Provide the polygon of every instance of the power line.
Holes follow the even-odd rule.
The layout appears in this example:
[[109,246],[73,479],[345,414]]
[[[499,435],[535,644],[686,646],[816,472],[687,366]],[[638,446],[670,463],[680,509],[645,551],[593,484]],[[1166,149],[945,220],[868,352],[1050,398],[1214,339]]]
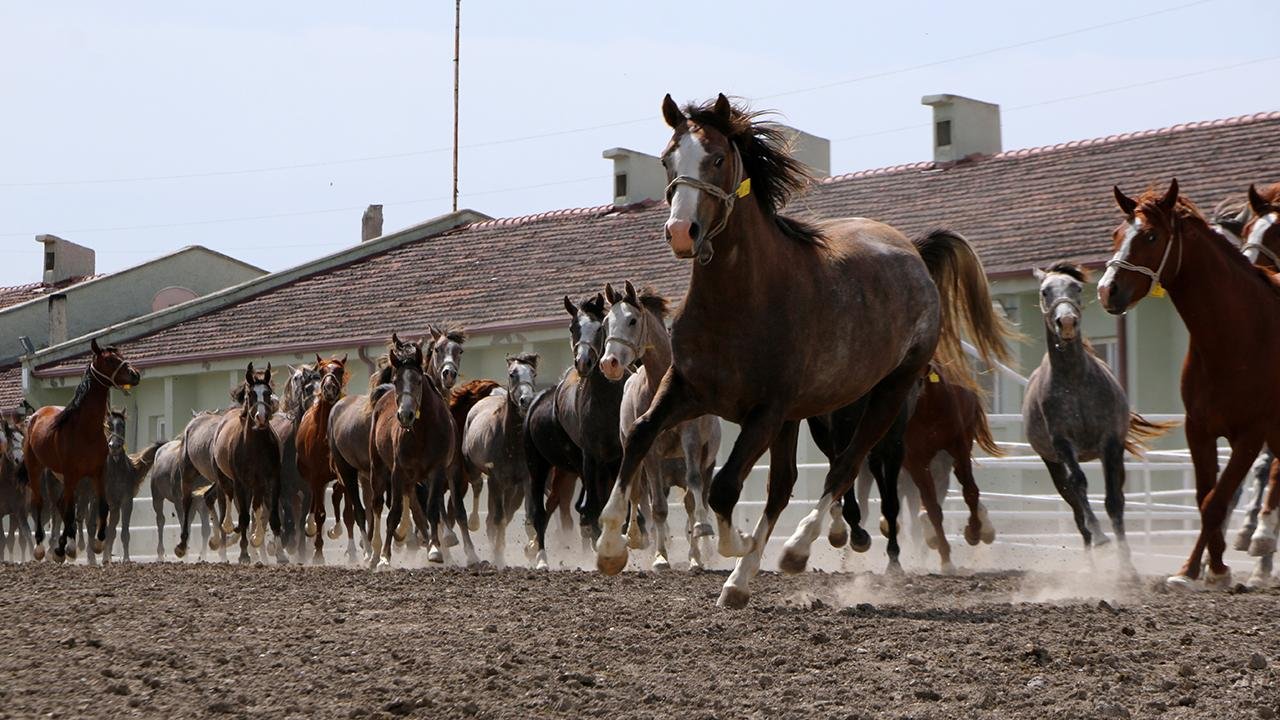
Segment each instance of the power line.
[[[1188,3],[1014,43],[822,84],[764,95],[751,99],[764,100],[818,91],[892,76],[1017,49],[1133,22],[1214,2],[1219,0],[1197,0]],[[304,169],[389,160],[448,152],[453,149],[453,145],[441,147],[395,153],[242,169],[114,178],[11,182],[0,182],[0,187],[43,187],[129,183],[234,176]],[[464,150],[512,144],[652,122],[653,116],[639,118],[461,145]]]

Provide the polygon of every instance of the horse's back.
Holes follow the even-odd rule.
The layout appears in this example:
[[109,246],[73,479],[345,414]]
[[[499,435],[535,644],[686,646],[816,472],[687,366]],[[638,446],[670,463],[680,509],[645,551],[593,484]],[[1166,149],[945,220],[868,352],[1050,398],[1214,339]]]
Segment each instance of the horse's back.
[[157,452],[154,465],[149,473],[153,495],[158,495],[167,500],[174,500],[180,496],[183,455],[183,447],[181,438],[166,442]]
[[1123,389],[1100,358],[1087,353],[1088,366],[1082,376],[1056,382],[1048,355],[1029,378],[1023,405],[1024,432],[1031,447],[1044,459],[1060,461],[1054,442],[1057,437],[1070,442],[1080,461],[1084,462],[1100,458],[1108,441],[1123,441],[1127,433],[1129,418],[1128,401]]
[[358,471],[366,471],[369,466],[369,446],[372,423],[372,407],[367,397],[363,395],[349,395],[340,399],[330,411],[328,429],[330,452],[340,457],[345,463]]
[[486,471],[492,468],[496,458],[503,452],[503,407],[507,401],[506,394],[495,393],[478,401],[469,411],[462,433],[462,445],[463,455],[472,466]]

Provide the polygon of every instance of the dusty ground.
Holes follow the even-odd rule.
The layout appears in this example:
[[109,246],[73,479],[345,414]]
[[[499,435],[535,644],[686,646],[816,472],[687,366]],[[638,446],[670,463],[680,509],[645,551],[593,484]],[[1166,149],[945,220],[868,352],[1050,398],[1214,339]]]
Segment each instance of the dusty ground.
[[151,564],[98,568],[46,564],[0,566],[0,587],[7,589],[0,613],[0,717],[552,717],[1073,718],[1078,717],[1267,718],[1280,709],[1280,591],[1188,595],[1166,594],[1154,580],[1101,601],[1061,599],[1089,580],[998,572],[961,577],[852,575],[761,576],[750,609],[726,612],[713,607],[723,575],[627,573],[611,579],[584,572],[402,570],[380,573],[344,568]]

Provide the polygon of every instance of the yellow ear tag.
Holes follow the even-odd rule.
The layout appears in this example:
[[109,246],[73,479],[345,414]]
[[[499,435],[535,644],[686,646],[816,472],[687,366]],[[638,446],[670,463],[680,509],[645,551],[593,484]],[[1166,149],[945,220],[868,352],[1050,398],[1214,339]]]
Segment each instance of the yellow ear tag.
[[1159,298],[1165,297],[1166,292],[1162,285],[1158,282],[1156,282],[1152,289],[1150,294],[1154,297]]
[[751,178],[746,178],[740,183],[735,192],[736,197],[741,198],[749,194],[751,190]]
[[928,376],[929,382],[934,383],[940,383],[940,376],[935,372],[930,372]]
[[123,384],[122,389],[127,392],[131,390],[134,386],[130,384]]
[[416,410],[415,413],[415,419],[419,419],[421,414],[420,410]]

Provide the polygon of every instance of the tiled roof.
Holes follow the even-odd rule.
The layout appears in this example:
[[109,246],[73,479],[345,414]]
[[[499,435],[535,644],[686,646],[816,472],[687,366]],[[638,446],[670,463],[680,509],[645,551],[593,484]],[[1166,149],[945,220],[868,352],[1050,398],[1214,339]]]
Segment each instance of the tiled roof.
[[29,283],[21,285],[5,287],[0,287],[0,310],[15,305],[28,301],[57,289],[63,289],[72,285],[101,276],[96,274],[88,276],[76,276],[55,284],[40,282]]
[[15,365],[0,367],[0,413],[8,413],[20,406],[23,399],[21,384],[21,365]]
[[[671,255],[659,232],[668,210],[661,202],[625,207],[602,206],[480,222],[319,273],[124,343],[128,357],[144,366],[214,356],[243,356],[270,349],[315,347],[340,340],[381,339],[394,329],[422,329],[430,321],[449,320],[475,327],[560,320],[562,294],[576,296],[598,290],[605,281],[639,280],[678,298],[687,286],[689,266]],[[1276,112],[1017,151],[945,166],[923,163],[860,172],[824,180],[791,204],[790,213],[821,217],[864,216],[889,222],[910,236],[940,225],[958,230],[975,243],[991,275],[1019,273],[1061,257],[1097,262],[1107,254],[1111,230],[1119,220],[1109,188],[1115,183],[1134,193],[1176,175],[1188,195],[1208,208],[1227,194],[1240,194],[1250,182],[1275,181],[1280,170],[1280,112]],[[41,374],[66,374],[80,371],[82,360],[72,359],[41,369]]]

